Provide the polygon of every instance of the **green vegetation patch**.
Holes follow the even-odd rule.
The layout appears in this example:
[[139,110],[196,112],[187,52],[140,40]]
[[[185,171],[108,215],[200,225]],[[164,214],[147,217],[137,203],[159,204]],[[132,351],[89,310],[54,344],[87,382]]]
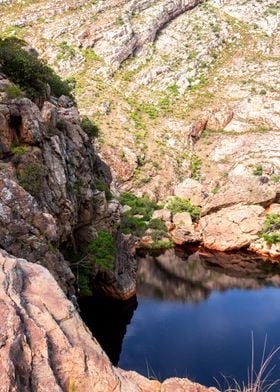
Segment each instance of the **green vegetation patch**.
[[[39,163],[34,163],[25,167],[18,175],[18,180],[20,185],[29,193],[33,196],[37,198],[39,197],[42,191],[44,180],[45,177],[47,172],[45,167],[43,164]],[[19,150],[22,151],[17,153],[22,153],[23,151],[24,150]]]
[[201,207],[192,204],[190,200],[176,196],[175,196],[171,198],[170,198],[167,205],[167,208],[174,214],[182,212],[189,212],[192,218],[195,220],[199,218],[201,210]]
[[125,192],[121,194],[119,201],[123,205],[128,205],[131,209],[123,214],[121,229],[124,234],[132,234],[139,237],[143,236],[145,232],[149,226],[149,222],[153,222],[151,224],[159,227],[159,223],[154,220],[151,220],[154,210],[162,208],[157,203],[151,200],[146,196],[138,197],[129,192]]
[[102,271],[112,270],[114,267],[114,263],[117,251],[115,241],[111,233],[104,231],[99,231],[97,237],[97,238],[91,241],[88,245],[86,249],[88,257],[89,262],[96,264]]
[[253,175],[260,176],[262,176],[263,172],[263,168],[261,164],[253,168]]
[[81,127],[86,134],[90,137],[98,137],[99,132],[99,128],[98,125],[91,120],[86,116],[84,116],[81,121]]
[[14,84],[10,84],[12,85],[8,85],[5,89],[5,92],[9,98],[14,99],[16,99],[22,97],[24,95],[23,92],[20,87]]
[[113,196],[110,189],[110,186],[103,181],[99,179],[96,179],[95,182],[96,189],[97,189],[102,192],[106,192],[105,193],[106,200],[111,200]]
[[263,229],[261,233],[261,237],[269,244],[273,244],[280,243],[280,214],[273,213],[266,215],[266,218]]
[[201,175],[201,171],[202,161],[197,155],[192,155],[191,160],[191,178],[195,179],[196,180],[200,180]]
[[0,71],[2,72],[17,86],[12,93],[18,96],[22,90],[30,100],[43,95],[46,93],[46,85],[48,84],[51,88],[52,94],[58,97],[62,95],[67,95],[71,96],[71,87],[67,81],[63,81],[49,66],[35,56],[22,48],[28,45],[26,42],[14,37],[10,37],[8,38],[0,38]]

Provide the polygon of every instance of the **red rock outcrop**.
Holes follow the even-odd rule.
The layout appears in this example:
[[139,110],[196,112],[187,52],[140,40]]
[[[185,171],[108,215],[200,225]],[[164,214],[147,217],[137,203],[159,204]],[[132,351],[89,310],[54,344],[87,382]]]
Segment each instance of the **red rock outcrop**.
[[68,300],[48,270],[37,264],[14,258],[1,250],[0,255],[0,392],[16,391],[21,392],[63,392],[75,391],[100,392],[173,392],[177,391],[192,392],[218,392],[214,387],[209,389],[185,379],[169,379],[162,384],[158,381],[149,380],[134,372],[127,372],[112,366],[108,358],[82,321],[72,303]]
[[[5,89],[9,82],[4,75],[0,75],[0,125],[1,129],[0,156],[0,246],[14,256],[26,258],[30,261],[39,263],[48,268],[65,292],[71,295],[75,291],[73,274],[59,249],[61,244],[72,243],[73,253],[77,243],[85,245],[96,236],[97,231],[111,231],[118,240],[118,252],[114,270],[103,274],[102,284],[106,290],[116,297],[125,299],[136,293],[135,272],[136,262],[125,238],[117,233],[120,222],[121,206],[116,199],[106,197],[104,187],[109,189],[112,178],[109,168],[104,164],[94,150],[90,137],[83,131],[78,109],[68,97],[62,96],[58,98],[51,96],[39,107],[29,99],[20,97],[16,99],[9,97]],[[93,276],[98,272],[98,268],[93,268]],[[102,190],[97,189],[100,183]]]

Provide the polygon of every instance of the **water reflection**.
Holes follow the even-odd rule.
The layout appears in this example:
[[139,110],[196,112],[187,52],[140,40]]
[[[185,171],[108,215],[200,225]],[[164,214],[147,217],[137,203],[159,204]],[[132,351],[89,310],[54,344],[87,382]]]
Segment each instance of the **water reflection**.
[[127,326],[130,322],[134,312],[137,307],[137,301],[136,297],[131,298],[130,300],[124,301],[117,300],[106,297],[104,294],[98,293],[93,297],[86,297],[80,298],[79,303],[82,318],[109,357],[113,365],[118,365],[120,355],[122,348],[123,339],[126,333]]
[[[190,378],[208,386],[217,385],[213,378],[223,381],[222,374],[241,383],[247,379],[247,371],[251,363],[251,333],[254,332],[255,342],[255,362],[257,368],[261,360],[265,336],[268,335],[268,350],[280,346],[280,269],[278,265],[274,265],[247,253],[223,253],[187,248],[158,252],[142,253],[138,254],[138,273],[137,298],[124,302],[101,297],[80,299],[83,318],[114,364],[129,370],[135,370],[146,376],[153,376],[159,379],[176,376]],[[280,371],[280,354],[273,359],[271,366],[276,366],[270,377],[272,381],[278,378]],[[280,387],[271,391],[280,391]]]
[[143,253],[139,255],[138,278],[137,294],[143,298],[156,298],[164,300],[178,300],[193,303],[197,303],[208,298],[212,291],[222,291],[233,289],[247,289],[256,290],[267,286],[280,287],[280,269],[278,265],[272,265],[261,258],[256,257],[244,252],[234,253],[223,253],[201,249],[189,254],[185,251],[181,249],[173,249],[160,253]]

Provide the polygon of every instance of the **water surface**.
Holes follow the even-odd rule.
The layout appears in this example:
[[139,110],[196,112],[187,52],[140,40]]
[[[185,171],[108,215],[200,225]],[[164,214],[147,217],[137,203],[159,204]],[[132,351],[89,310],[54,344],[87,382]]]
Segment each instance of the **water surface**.
[[[225,389],[224,375],[229,382],[234,378],[240,383],[246,379],[251,362],[252,333],[254,340],[254,354],[255,370],[259,368],[265,340],[267,335],[267,352],[280,345],[280,279],[279,270],[246,253],[226,254],[203,252],[188,253],[180,251],[169,250],[161,254],[146,254],[139,258],[137,306],[136,299],[126,314],[121,337],[111,319],[106,341],[118,336],[118,354],[110,355],[115,364],[125,369],[133,369],[144,375],[162,380],[172,376],[186,377],[209,386],[218,386],[216,379],[221,383],[221,389]],[[280,352],[274,355],[269,368],[275,367],[268,380],[273,381],[280,377]],[[276,386],[272,391],[280,391],[280,387]],[[118,310],[118,323],[122,317]]]

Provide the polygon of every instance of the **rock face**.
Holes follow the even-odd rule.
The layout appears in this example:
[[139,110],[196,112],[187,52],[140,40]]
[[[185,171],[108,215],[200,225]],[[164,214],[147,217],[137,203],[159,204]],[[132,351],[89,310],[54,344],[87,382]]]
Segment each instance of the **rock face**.
[[212,213],[226,207],[232,206],[236,204],[261,205],[267,207],[274,202],[277,198],[278,187],[274,184],[261,183],[260,177],[246,177],[246,182],[243,176],[234,176],[227,182],[225,186],[220,189],[218,193],[211,196],[206,200],[201,212],[202,216]]
[[157,381],[148,380],[134,372],[126,372],[113,367],[110,363],[106,355],[83,323],[73,305],[67,298],[49,272],[42,266],[9,256],[6,252],[0,250],[0,312],[1,316],[0,337],[1,341],[0,354],[0,392],[16,391],[20,392],[39,391],[45,392],[50,391],[54,392],[74,390],[108,392],[112,391],[127,392],[139,391],[148,392],[178,391],[207,392],[218,392],[215,388],[206,388],[185,379],[170,379],[161,384]]
[[[89,2],[84,0],[48,1],[37,0],[36,4],[28,2],[20,3],[11,1],[0,9],[2,23],[0,29],[4,34],[11,32],[25,38],[29,46],[33,47],[64,76],[74,76],[77,80],[76,98],[83,113],[92,116],[97,115],[103,139],[99,145],[102,156],[110,167],[115,178],[122,190],[134,190],[140,195],[144,193],[156,198],[164,199],[174,192],[175,187],[189,177],[200,181],[207,193],[216,188],[216,181],[221,187],[232,174],[250,175],[257,166],[270,166],[276,179],[279,174],[279,55],[279,10],[276,0],[225,1],[115,0]],[[201,159],[200,175],[194,175],[191,161],[194,155]]]
[[237,205],[232,207],[224,208],[217,212],[204,217],[200,220],[203,242],[206,247],[222,251],[238,249],[251,245],[249,244],[258,238],[258,234],[262,229],[265,219],[264,209],[260,206],[246,205]]
[[[90,138],[82,129],[78,111],[69,98],[63,96],[58,99],[53,97],[42,103],[41,109],[28,98],[10,99],[4,91],[0,95],[1,150],[0,181],[0,205],[1,211],[0,246],[17,257],[23,257],[31,261],[40,263],[50,270],[66,293],[74,293],[74,277],[67,263],[59,250],[64,244],[71,243],[74,253],[77,249],[77,244],[81,246],[85,245],[96,236],[97,232],[103,230],[111,232],[117,237],[119,243],[117,260],[114,271],[103,275],[102,283],[105,289],[106,277],[113,295],[125,298],[135,293],[135,271],[136,263],[122,236],[117,236],[118,227],[120,223],[121,209],[119,202],[113,198],[109,199],[103,190],[98,190],[98,184],[109,189],[112,179],[109,168],[103,163],[95,152]],[[2,81],[9,83],[2,75]]]
[[190,242],[197,242],[201,240],[201,237],[199,231],[195,230],[195,227],[192,221],[191,215],[187,212],[181,212],[174,215],[172,219],[173,223],[169,231],[172,239],[175,244],[180,245]]

